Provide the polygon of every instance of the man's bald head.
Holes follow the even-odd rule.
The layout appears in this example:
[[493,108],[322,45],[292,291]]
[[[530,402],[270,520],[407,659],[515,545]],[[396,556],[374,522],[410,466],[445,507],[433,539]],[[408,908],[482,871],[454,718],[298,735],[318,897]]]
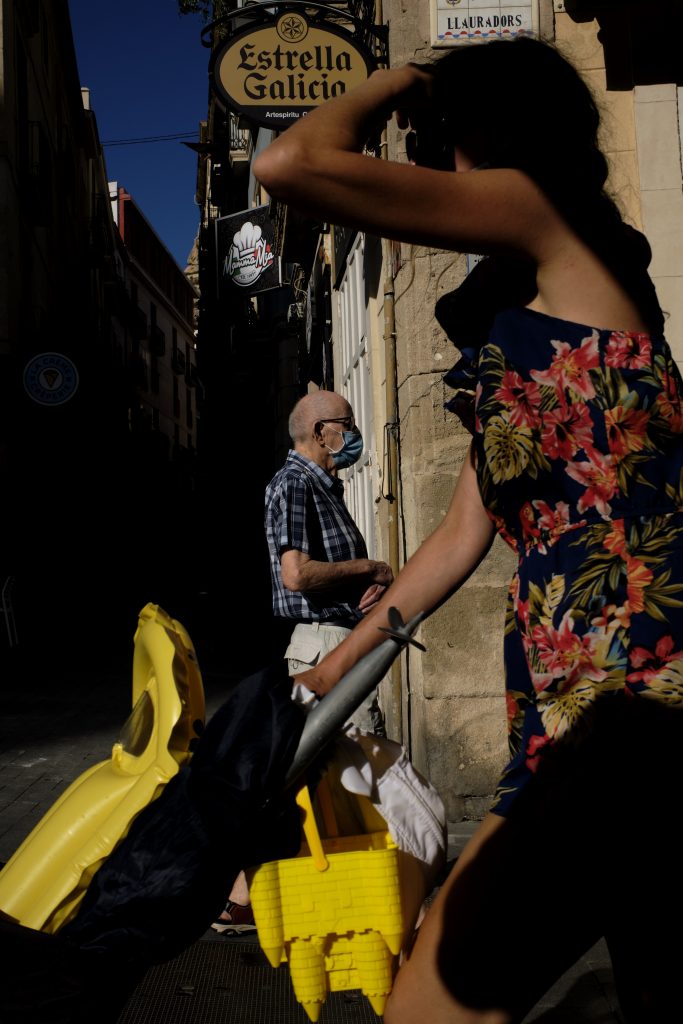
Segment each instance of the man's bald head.
[[316,423],[334,418],[348,417],[353,415],[353,411],[349,403],[343,396],[331,391],[317,391],[306,395],[297,402],[292,411],[289,418],[289,434],[295,446],[309,443],[313,437]]

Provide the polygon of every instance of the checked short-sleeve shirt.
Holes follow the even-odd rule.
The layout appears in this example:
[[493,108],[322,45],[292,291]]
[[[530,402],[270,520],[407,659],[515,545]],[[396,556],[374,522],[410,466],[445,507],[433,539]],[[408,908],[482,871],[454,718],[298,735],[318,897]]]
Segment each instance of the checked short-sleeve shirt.
[[355,609],[368,583],[347,585],[337,594],[330,591],[311,593],[293,592],[284,587],[281,574],[280,557],[288,549],[298,550],[317,561],[336,562],[368,557],[364,539],[346,507],[343,497],[343,483],[315,463],[291,449],[284,465],[272,479],[265,491],[265,528],[269,551],[274,615],[302,622],[315,622],[356,616]]

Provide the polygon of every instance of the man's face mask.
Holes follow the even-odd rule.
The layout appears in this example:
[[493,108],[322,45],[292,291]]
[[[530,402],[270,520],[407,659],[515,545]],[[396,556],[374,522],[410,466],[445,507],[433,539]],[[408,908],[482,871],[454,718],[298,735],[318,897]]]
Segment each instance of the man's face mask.
[[352,416],[344,419],[322,421],[342,437],[342,446],[337,450],[325,445],[332,454],[334,464],[337,469],[348,468],[357,462],[363,452],[363,438],[357,427],[346,430],[339,430],[331,424],[335,422],[346,423],[353,423]]

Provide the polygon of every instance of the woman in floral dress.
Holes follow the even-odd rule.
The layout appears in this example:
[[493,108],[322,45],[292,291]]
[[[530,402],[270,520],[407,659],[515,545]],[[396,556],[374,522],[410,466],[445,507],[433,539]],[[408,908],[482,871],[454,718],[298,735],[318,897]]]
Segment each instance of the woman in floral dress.
[[[333,653],[301,679],[321,696],[382,637],[389,606],[398,606],[404,618],[439,607],[479,565],[497,530],[518,554],[504,631],[511,760],[502,775],[493,806],[443,886],[398,974],[385,1018],[393,1024],[520,1021],[553,982],[604,934],[609,944],[624,1017],[629,1023],[677,1020],[676,966],[681,962],[683,909],[677,870],[681,848],[670,807],[678,794],[683,728],[683,445],[682,383],[663,334],[663,315],[647,270],[650,254],[644,237],[625,224],[604,188],[608,168],[596,141],[599,117],[589,91],[573,67],[552,48],[533,39],[457,47],[434,64],[376,72],[360,87],[323,105],[280,136],[255,162],[254,172],[271,194],[331,222],[414,243],[485,255],[459,290],[439,301],[436,315],[462,355],[445,380],[456,390],[449,405],[473,431],[471,458],[464,463],[446,518],[412,557],[378,606]],[[375,159],[362,153],[366,141],[394,112],[407,135],[408,164]]]

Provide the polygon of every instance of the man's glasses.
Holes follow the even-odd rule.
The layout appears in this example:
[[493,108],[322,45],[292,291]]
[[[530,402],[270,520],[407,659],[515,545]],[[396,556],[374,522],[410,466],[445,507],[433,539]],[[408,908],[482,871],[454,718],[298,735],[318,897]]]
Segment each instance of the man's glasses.
[[322,424],[329,423],[339,423],[345,425],[343,429],[350,431],[355,429],[356,425],[354,416],[352,416],[333,418],[327,418],[318,422]]

